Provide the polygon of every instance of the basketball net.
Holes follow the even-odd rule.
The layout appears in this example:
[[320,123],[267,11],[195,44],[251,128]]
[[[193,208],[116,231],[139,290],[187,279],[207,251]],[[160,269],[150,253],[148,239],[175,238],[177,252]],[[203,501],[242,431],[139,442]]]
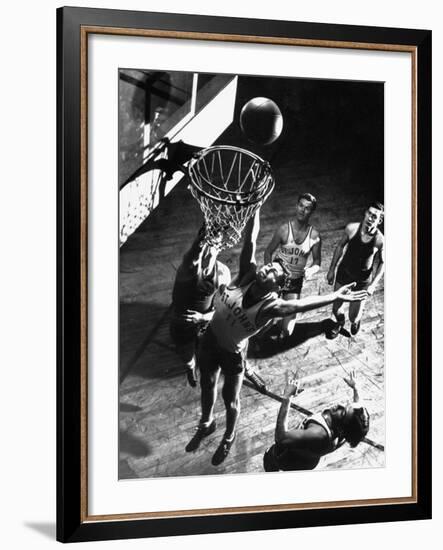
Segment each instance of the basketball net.
[[213,146],[199,152],[189,163],[188,170],[191,182],[190,191],[199,204],[205,218],[205,239],[208,244],[220,250],[234,246],[240,239],[245,225],[272,192],[274,185],[274,180],[270,164],[249,151],[232,146]]

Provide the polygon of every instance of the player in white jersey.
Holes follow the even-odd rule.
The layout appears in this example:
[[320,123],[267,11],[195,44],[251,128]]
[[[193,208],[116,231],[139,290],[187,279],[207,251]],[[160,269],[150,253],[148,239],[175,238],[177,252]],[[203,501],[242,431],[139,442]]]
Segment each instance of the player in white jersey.
[[222,395],[226,410],[226,428],[223,438],[212,459],[213,465],[218,465],[226,458],[234,441],[237,423],[240,412],[240,392],[244,376],[248,339],[276,318],[283,318],[298,312],[306,311],[327,305],[338,299],[346,301],[357,301],[366,298],[366,291],[352,292],[353,283],[325,296],[314,296],[301,299],[287,301],[278,297],[278,293],[285,284],[289,274],[280,262],[272,262],[258,269],[255,261],[256,241],[259,230],[259,210],[256,214],[247,224],[240,260],[239,274],[230,285],[221,285],[215,295],[215,311],[207,329],[202,338],[198,358],[198,364],[200,369],[201,403],[202,414],[196,433],[186,447],[187,452],[196,450],[203,438],[214,432],[216,427],[213,415],[217,392],[217,383],[221,371],[224,376]]
[[[274,259],[279,259],[291,274],[281,295],[285,300],[299,299],[304,279],[311,279],[320,268],[321,262],[321,238],[319,233],[313,226],[309,225],[309,219],[316,208],[317,202],[315,197],[309,193],[304,193],[298,197],[293,220],[284,223],[277,229],[265,251],[264,258],[265,263],[269,263]],[[295,327],[296,315],[286,317],[282,321],[282,330],[280,334],[280,340],[292,335]],[[312,264],[306,268],[310,254],[312,254]]]

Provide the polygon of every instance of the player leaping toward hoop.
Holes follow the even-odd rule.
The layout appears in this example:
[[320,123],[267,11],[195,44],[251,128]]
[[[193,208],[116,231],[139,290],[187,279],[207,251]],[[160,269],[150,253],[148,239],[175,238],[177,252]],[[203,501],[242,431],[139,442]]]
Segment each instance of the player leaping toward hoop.
[[184,255],[176,274],[172,295],[172,314],[170,324],[170,335],[176,347],[177,352],[184,362],[188,381],[192,388],[196,386],[195,356],[198,336],[204,329],[212,316],[212,303],[214,294],[219,284],[227,284],[231,278],[229,267],[217,260],[218,250],[205,242],[205,227],[203,226],[189,249]]
[[198,356],[200,372],[201,396],[201,418],[195,434],[186,447],[186,451],[193,451],[197,449],[202,439],[214,432],[216,425],[213,415],[217,392],[217,383],[221,371],[224,376],[222,395],[226,410],[226,427],[224,435],[212,459],[212,464],[218,465],[227,457],[235,438],[237,424],[240,412],[240,392],[244,376],[248,339],[276,318],[282,318],[328,305],[338,299],[351,302],[366,298],[366,291],[352,292],[353,282],[334,292],[323,296],[314,296],[296,300],[285,301],[279,298],[277,293],[285,284],[288,274],[280,262],[272,262],[258,269],[255,261],[256,241],[259,230],[259,209],[253,218],[247,223],[239,264],[239,274],[230,285],[221,285],[215,295],[214,300],[215,311],[207,329],[202,338]]

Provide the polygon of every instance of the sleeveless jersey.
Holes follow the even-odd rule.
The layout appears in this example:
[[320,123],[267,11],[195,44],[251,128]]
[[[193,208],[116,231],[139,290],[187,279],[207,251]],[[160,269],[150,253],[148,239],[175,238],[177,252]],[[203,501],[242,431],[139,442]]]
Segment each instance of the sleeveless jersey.
[[350,275],[354,276],[357,280],[369,278],[373,267],[374,245],[375,241],[379,236],[379,231],[378,229],[368,243],[363,242],[361,236],[361,224],[359,227],[355,235],[349,240],[346,251],[340,264],[339,268],[346,271]]
[[176,315],[180,315],[184,313],[189,309],[204,313],[211,309],[213,297],[218,285],[218,271],[216,263],[213,273],[206,277],[197,272],[191,277],[181,279],[177,277],[174,283],[172,295],[172,302],[174,311]]
[[337,449],[341,442],[338,437],[334,438],[330,428],[322,414],[323,413],[316,413],[311,416],[304,419],[301,426],[304,430],[307,428],[309,423],[315,423],[319,425],[324,428],[328,435],[329,443],[329,448],[328,452],[331,452]]
[[236,353],[243,351],[246,347],[249,338],[255,334],[270,321],[263,324],[257,324],[257,316],[264,305],[269,304],[278,299],[277,294],[273,292],[266,295],[262,300],[246,309],[243,304],[244,298],[247,291],[253,283],[253,282],[241,287],[229,287],[222,285],[218,290],[214,299],[215,312],[209,326],[219,345],[225,350]]
[[281,259],[290,272],[293,280],[304,276],[304,271],[312,246],[311,240],[312,226],[309,226],[307,234],[304,240],[299,244],[295,241],[292,228],[292,224],[288,220],[288,237],[286,243],[280,245],[280,247],[276,255],[276,258]]
[[265,461],[268,467],[268,471],[275,471],[306,470],[315,468],[319,461],[320,457],[337,449],[344,441],[334,437],[329,426],[321,413],[317,413],[302,420],[296,429],[307,429],[310,423],[314,423],[319,425],[326,431],[328,438],[328,449],[320,455],[316,452],[311,451],[307,449],[292,449],[288,446],[280,443],[275,443],[265,452]]

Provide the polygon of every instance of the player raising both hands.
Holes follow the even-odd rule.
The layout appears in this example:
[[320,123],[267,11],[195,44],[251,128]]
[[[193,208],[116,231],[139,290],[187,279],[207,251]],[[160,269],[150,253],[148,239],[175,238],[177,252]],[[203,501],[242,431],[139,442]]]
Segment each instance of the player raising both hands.
[[352,447],[357,446],[369,431],[369,414],[366,408],[361,403],[354,370],[346,377],[342,378],[353,391],[353,402],[348,405],[338,404],[313,415],[305,418],[299,427],[293,430],[288,429],[289,410],[292,402],[300,392],[300,384],[295,375],[289,372],[286,373],[286,385],[283,396],[283,401],[278,414],[275,432],[275,443],[264,453],[264,470],[269,471],[292,470],[307,470],[314,469],[318,464],[321,457],[333,452],[346,442]]

